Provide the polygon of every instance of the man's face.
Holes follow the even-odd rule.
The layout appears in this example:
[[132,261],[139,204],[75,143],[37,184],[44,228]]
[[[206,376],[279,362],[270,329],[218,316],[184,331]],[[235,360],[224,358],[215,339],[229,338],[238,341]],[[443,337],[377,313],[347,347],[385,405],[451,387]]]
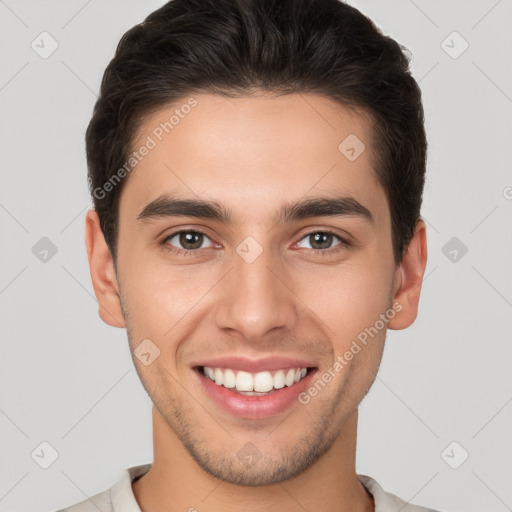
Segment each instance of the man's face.
[[[118,285],[132,352],[145,340],[151,340],[148,361],[159,351],[159,356],[147,366],[134,356],[134,362],[145,389],[173,433],[205,470],[223,480],[246,485],[264,485],[282,481],[302,472],[331,447],[373,382],[382,354],[386,328],[367,338],[367,344],[340,370],[305,403],[298,400],[298,391],[307,392],[350,347],[352,342],[392,306],[397,275],[393,259],[389,208],[383,188],[378,183],[373,165],[374,156],[368,118],[323,97],[310,94],[230,99],[204,94],[194,96],[198,104],[158,141],[155,130],[181,106],[176,104],[144,119],[132,149],[140,148],[150,137],[157,143],[131,173],[121,194],[119,214]],[[245,396],[213,383],[200,370],[206,364],[239,371],[240,359],[226,363],[215,360],[226,357],[254,360],[288,358],[310,368],[304,380],[264,396]],[[231,222],[190,216],[139,215],[148,204],[166,193],[176,199],[215,201],[231,215]],[[329,199],[351,198],[369,211],[372,219],[358,212],[287,219],[276,219],[283,205],[320,197]],[[352,133],[367,147],[354,161],[363,146],[337,148]],[[293,362],[279,361],[270,368],[273,377],[280,364],[288,371]]]

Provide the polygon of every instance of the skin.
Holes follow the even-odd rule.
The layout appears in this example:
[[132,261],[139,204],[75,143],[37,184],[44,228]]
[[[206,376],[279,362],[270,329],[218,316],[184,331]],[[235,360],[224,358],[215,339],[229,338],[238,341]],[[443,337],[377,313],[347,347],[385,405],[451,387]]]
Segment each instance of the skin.
[[[389,205],[374,170],[370,119],[362,111],[350,110],[326,98],[312,94],[277,96],[263,93],[249,98],[230,99],[208,94],[194,95],[199,104],[139,163],[126,180],[121,196],[117,274],[93,209],[86,216],[86,243],[92,280],[102,319],[111,326],[127,329],[131,352],[147,337],[160,349],[160,356],[147,367],[134,356],[133,361],[153,404],[154,465],[147,475],[133,483],[134,494],[143,512],[181,510],[236,511],[242,502],[246,511],[373,511],[373,500],[356,478],[355,461],[358,405],[369,389],[380,364],[387,329],[383,328],[307,405],[295,404],[282,414],[259,420],[235,417],[222,410],[204,394],[189,366],[195,359],[239,354],[256,359],[268,354],[313,360],[322,375],[364,329],[370,327],[396,302],[402,306],[386,328],[404,329],[415,321],[427,256],[425,223],[420,219],[400,265],[394,266]],[[230,208],[235,220],[232,225],[190,217],[171,217],[141,224],[136,218],[145,205],[165,191],[188,198],[215,200]],[[358,216],[317,217],[274,224],[272,217],[284,203],[315,196],[335,197],[350,194],[373,213],[373,224]],[[160,240],[180,229],[199,229],[207,234],[197,256],[170,254]],[[172,105],[149,116],[140,126],[134,147],[138,147],[160,122],[167,120],[178,105]],[[349,161],[337,147],[351,132],[364,142],[367,149],[354,161]],[[236,247],[249,235],[260,244],[263,253],[250,264],[237,254]],[[322,248],[310,235],[329,228],[353,244],[338,251],[336,236]],[[252,464],[243,463],[236,455],[248,441],[257,447],[261,458]],[[186,251],[189,247],[175,237],[166,245]]]

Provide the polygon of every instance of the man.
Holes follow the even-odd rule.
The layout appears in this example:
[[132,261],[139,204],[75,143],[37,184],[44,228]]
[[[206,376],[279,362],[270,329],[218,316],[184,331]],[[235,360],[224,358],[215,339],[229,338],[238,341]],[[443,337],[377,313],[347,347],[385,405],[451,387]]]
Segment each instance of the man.
[[415,321],[427,256],[426,229],[420,213],[425,175],[426,143],[420,90],[408,70],[408,60],[398,44],[384,35],[358,10],[335,0],[172,0],[124,35],[103,78],[99,97],[86,136],[90,186],[95,208],[86,214],[86,243],[92,280],[102,320],[112,326],[126,328],[136,370],[153,403],[154,463],[129,468],[112,488],[64,510],[71,512],[225,511],[427,511],[388,493],[370,476],[356,474],[355,463],[358,406],[373,383],[380,363],[387,329],[404,329]]

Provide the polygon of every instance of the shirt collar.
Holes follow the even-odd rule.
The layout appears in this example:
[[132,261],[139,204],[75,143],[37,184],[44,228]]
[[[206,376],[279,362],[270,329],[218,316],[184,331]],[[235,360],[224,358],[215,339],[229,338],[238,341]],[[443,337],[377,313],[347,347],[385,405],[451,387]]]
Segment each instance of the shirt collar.
[[[123,472],[122,476],[111,489],[111,499],[113,512],[142,512],[133,493],[132,482],[139,477],[141,477],[151,469],[152,463],[130,467]],[[372,478],[366,475],[358,474],[357,478],[373,497],[375,505],[375,512],[390,512],[398,510],[406,504],[403,500],[392,494],[388,493]]]

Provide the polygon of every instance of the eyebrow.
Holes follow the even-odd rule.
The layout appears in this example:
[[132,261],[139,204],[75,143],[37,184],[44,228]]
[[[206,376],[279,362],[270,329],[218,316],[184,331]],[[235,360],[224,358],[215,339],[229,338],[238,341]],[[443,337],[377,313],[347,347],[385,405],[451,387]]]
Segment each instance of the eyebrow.
[[[233,224],[233,216],[231,210],[224,205],[215,201],[209,201],[176,197],[169,194],[162,194],[144,207],[137,217],[138,222],[143,223],[158,219],[179,216],[185,216],[218,221],[224,224]],[[375,220],[371,212],[352,196],[334,197],[316,197],[304,199],[294,202],[285,203],[277,214],[272,217],[273,223],[287,222],[320,216],[357,216],[373,224]]]

